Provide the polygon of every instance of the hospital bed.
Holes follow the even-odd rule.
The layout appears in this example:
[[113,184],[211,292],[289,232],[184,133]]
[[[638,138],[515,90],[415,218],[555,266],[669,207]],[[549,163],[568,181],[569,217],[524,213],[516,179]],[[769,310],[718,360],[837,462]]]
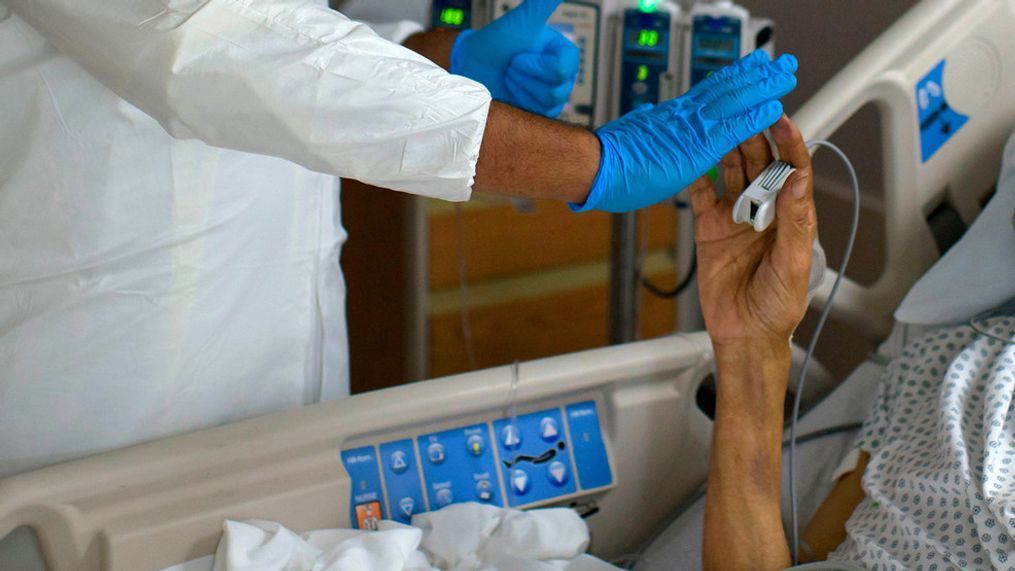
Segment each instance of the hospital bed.
[[[266,518],[299,530],[362,525],[374,516],[393,517],[470,499],[520,507],[568,504],[586,515],[592,536],[591,552],[607,560],[638,551],[657,538],[644,557],[674,557],[666,548],[670,520],[705,481],[711,422],[697,404],[696,393],[711,371],[711,349],[705,333],[693,333],[520,364],[516,383],[510,366],[413,384],[128,448],[0,480],[0,538],[25,525],[33,529],[51,570],[125,570],[160,569],[213,554],[225,519]],[[928,210],[947,202],[967,225],[978,213],[998,171],[1002,147],[1015,122],[1015,3],[1010,0],[925,0],[909,12],[808,103],[795,118],[809,138],[828,138],[863,105],[875,104],[883,119],[887,270],[869,287],[847,279],[833,306],[833,314],[875,340],[884,340],[893,324],[892,312],[907,290],[941,253],[925,218]],[[858,371],[869,384],[879,374],[876,358]],[[832,279],[827,279],[815,302],[826,304]],[[528,476],[519,486],[516,468]]]

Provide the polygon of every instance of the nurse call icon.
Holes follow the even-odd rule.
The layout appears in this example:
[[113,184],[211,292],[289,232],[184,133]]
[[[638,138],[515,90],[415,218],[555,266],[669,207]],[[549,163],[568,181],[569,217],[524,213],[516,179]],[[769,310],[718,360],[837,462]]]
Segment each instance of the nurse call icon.
[[356,506],[356,512],[358,528],[362,530],[377,530],[381,519],[381,506],[379,501],[375,501],[362,504]]

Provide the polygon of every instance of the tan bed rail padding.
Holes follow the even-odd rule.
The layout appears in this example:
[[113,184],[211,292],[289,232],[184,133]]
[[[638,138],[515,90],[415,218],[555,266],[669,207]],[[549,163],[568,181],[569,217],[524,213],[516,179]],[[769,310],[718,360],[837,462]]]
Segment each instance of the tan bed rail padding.
[[[222,519],[258,518],[276,520],[296,530],[349,526],[349,480],[338,455],[345,443],[404,428],[433,426],[476,415],[502,416],[507,410],[510,391],[509,368],[503,367],[363,395],[120,450],[0,480],[0,538],[23,524],[36,529],[48,564],[56,571],[125,570],[159,569],[212,553],[219,539]],[[589,520],[596,552],[615,556],[636,547],[704,479],[711,422],[695,407],[694,390],[709,370],[710,346],[704,333],[564,356],[522,364],[518,402],[561,401],[594,393],[603,402],[602,418],[618,481],[639,484],[615,489],[598,499],[599,514]]]

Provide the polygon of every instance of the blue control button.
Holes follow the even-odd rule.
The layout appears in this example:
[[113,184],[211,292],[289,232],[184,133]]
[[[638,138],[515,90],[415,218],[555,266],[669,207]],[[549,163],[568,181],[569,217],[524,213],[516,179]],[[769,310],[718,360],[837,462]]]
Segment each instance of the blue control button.
[[577,468],[577,478],[582,489],[589,490],[609,486],[612,482],[612,475],[608,458],[602,436],[595,402],[589,401],[567,406],[566,413],[572,444],[572,450]]
[[550,417],[544,417],[540,422],[540,435],[543,440],[547,442],[553,442],[559,439],[560,433],[557,421]]
[[477,481],[475,488],[475,495],[478,500],[485,503],[491,502],[494,496],[491,483],[486,479]]
[[380,470],[377,453],[373,446],[367,446],[342,452],[342,461],[352,483],[352,500],[350,504],[350,520],[357,529],[375,529],[379,520],[383,519],[383,512],[381,506],[383,499]]
[[485,441],[481,435],[477,434],[473,434],[468,438],[466,443],[469,453],[474,456],[479,456],[485,451]]
[[487,480],[489,499],[479,499],[491,505],[504,506],[504,493],[497,475],[497,467],[494,450],[495,443],[488,425],[485,423],[418,436],[417,442],[420,452],[432,450],[437,444],[446,456],[443,462],[435,463],[428,461],[422,462],[423,487],[431,509],[436,509],[450,502],[476,501],[480,491],[476,483]]
[[397,450],[389,455],[389,463],[391,470],[397,474],[401,474],[408,470],[409,463],[406,453],[401,450]]
[[442,464],[445,459],[445,449],[443,445],[439,443],[432,443],[427,449],[427,453],[430,463],[435,464]]
[[383,462],[383,475],[385,482],[388,500],[388,512],[395,521],[406,524],[410,523],[413,514],[424,511],[423,488],[416,462],[416,452],[412,440],[406,439],[398,441],[381,444],[380,449],[380,457],[387,460]]
[[[578,491],[576,479],[570,476],[575,470],[565,429],[563,411],[559,408],[517,416],[514,426],[511,419],[500,419],[493,423],[495,432],[501,436],[509,426],[517,430],[520,444],[514,449],[508,448],[502,437],[497,443],[506,498],[510,507],[525,507],[570,495]],[[561,483],[552,482],[548,473],[549,465],[557,461],[564,466],[566,476]]]
[[501,431],[501,439],[503,446],[509,450],[514,450],[519,448],[522,443],[521,435],[518,427],[512,424],[507,424]]
[[558,461],[553,461],[547,468],[547,476],[550,482],[555,486],[562,486],[568,482],[569,475],[567,466],[563,463]]
[[403,497],[398,504],[398,515],[404,518],[410,519],[415,512],[415,508],[416,504],[414,499],[410,497]]
[[448,488],[442,488],[437,491],[435,495],[436,501],[436,505],[441,508],[450,505],[454,500],[454,496],[452,491]]
[[531,488],[532,483],[526,471],[519,469],[515,469],[512,474],[511,483],[512,491],[518,495],[524,495],[528,493]]

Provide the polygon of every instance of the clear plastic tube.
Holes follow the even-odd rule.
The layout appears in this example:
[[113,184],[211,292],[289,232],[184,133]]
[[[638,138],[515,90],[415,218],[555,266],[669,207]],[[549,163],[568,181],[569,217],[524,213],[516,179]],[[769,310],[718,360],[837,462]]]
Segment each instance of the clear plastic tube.
[[[520,363],[516,359],[513,363],[510,369],[511,373],[509,395],[509,404],[508,415],[510,419],[509,425],[519,435],[517,406],[518,402],[518,389],[520,382]],[[515,466],[518,459],[517,453],[513,453],[510,459],[510,463],[511,467],[508,474],[508,481],[505,483],[513,500],[518,499],[513,481]],[[515,505],[517,501],[512,501],[509,505]],[[495,438],[500,435],[494,435]]]

